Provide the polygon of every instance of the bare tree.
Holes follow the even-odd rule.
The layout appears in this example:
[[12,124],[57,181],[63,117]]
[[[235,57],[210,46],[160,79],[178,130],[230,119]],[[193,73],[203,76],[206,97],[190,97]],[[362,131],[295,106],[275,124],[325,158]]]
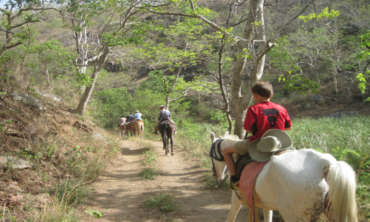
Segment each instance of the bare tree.
[[[98,3],[102,7],[94,8],[91,11],[87,6],[92,2],[88,1],[77,1],[71,0],[68,5],[67,9],[62,16],[70,21],[71,27],[74,36],[77,55],[75,62],[81,75],[87,75],[87,67],[92,66],[91,81],[85,89],[81,97],[77,108],[73,111],[82,115],[83,115],[85,111],[90,98],[92,94],[100,72],[110,52],[112,47],[122,44],[121,38],[130,30],[130,26],[129,21],[134,15],[138,13],[143,6],[141,0],[129,1],[129,4],[119,2],[114,6],[109,5],[107,2],[97,0],[93,3]],[[97,27],[95,26],[89,26],[92,16],[100,13],[104,14],[105,18],[103,23]],[[106,39],[107,35],[111,38]],[[146,8],[151,6],[145,5]]]

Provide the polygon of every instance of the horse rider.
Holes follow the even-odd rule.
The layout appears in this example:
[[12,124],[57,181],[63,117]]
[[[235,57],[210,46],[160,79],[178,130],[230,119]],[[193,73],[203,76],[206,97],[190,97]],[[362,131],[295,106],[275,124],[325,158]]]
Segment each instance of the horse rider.
[[254,148],[263,144],[267,144],[269,148],[277,147],[281,146],[281,148],[290,146],[290,137],[282,130],[288,130],[292,127],[292,123],[286,108],[281,105],[274,103],[270,101],[273,95],[273,88],[271,84],[272,83],[260,81],[255,83],[251,90],[255,104],[249,107],[245,118],[244,127],[246,131],[252,133],[253,135],[242,141],[235,143],[233,146],[225,147],[222,151],[225,161],[230,173],[230,180],[231,184],[236,184],[239,178],[235,174],[235,164],[231,153],[237,153],[243,155],[249,153],[253,160],[262,161],[257,159],[254,154],[256,153]]
[[121,117],[119,121],[119,127],[121,127],[126,123],[127,119],[126,117]]
[[[160,108],[159,116],[158,117],[158,121],[157,125],[155,129],[155,131],[156,135],[159,129],[159,126],[161,122],[167,120],[169,121],[171,125],[175,126],[175,124],[173,120],[171,118],[171,114],[169,110],[163,105],[161,105]],[[176,133],[176,130],[175,131]]]
[[137,109],[134,115],[135,119],[138,120],[142,121],[142,113],[138,112],[140,111],[138,110]]
[[135,120],[135,116],[133,114],[129,114],[126,118],[127,123],[131,122]]

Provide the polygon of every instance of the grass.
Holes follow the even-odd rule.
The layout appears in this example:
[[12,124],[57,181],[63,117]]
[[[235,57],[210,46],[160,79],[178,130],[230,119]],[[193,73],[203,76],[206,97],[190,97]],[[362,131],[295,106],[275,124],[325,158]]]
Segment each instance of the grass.
[[24,221],[31,222],[77,222],[79,221],[78,217],[71,208],[66,205],[62,202],[58,201],[60,200],[55,199],[52,203],[48,204],[45,208],[31,216],[26,220]]
[[145,152],[144,155],[144,164],[149,167],[153,166],[157,158],[157,157],[156,153],[152,150],[149,150]]
[[139,176],[143,178],[143,179],[150,180],[154,180],[156,176],[157,176],[161,173],[155,169],[151,168],[146,168],[142,170],[139,174]]
[[167,194],[162,194],[164,193],[157,195],[150,198],[144,201],[144,206],[148,208],[152,208],[157,209],[161,212],[163,213],[167,213],[172,212],[176,210],[176,206],[174,202],[173,197]]
[[76,181],[68,180],[63,183],[57,185],[54,189],[50,190],[50,194],[55,195],[58,200],[62,203],[69,206],[70,205],[77,205],[83,203],[86,198],[87,198],[89,191],[85,184],[80,181]]
[[294,143],[295,147],[300,148],[306,147],[311,148],[320,149],[326,152],[333,153],[335,156],[335,148],[338,147],[341,149],[350,149],[363,154],[369,155],[370,152],[369,147],[369,142],[370,128],[368,127],[370,124],[370,118],[363,116],[358,116],[354,117],[330,118],[329,117],[316,119],[308,118],[293,120],[293,127],[292,131],[288,132],[291,136]]

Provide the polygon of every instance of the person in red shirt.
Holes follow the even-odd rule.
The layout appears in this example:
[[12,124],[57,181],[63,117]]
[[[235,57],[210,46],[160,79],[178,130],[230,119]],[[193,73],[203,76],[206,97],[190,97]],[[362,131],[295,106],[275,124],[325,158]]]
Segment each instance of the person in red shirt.
[[235,182],[238,180],[235,176],[235,164],[232,157],[232,153],[238,153],[241,155],[248,153],[248,147],[252,143],[258,143],[259,139],[264,135],[264,133],[270,129],[289,130],[292,126],[292,122],[286,109],[281,105],[274,103],[270,101],[273,95],[273,89],[272,85],[268,82],[259,81],[251,88],[255,104],[249,107],[246,115],[244,124],[244,128],[247,132],[253,134],[245,140],[240,141],[235,143],[234,147],[226,147],[222,149],[226,164],[229,170],[231,182]]

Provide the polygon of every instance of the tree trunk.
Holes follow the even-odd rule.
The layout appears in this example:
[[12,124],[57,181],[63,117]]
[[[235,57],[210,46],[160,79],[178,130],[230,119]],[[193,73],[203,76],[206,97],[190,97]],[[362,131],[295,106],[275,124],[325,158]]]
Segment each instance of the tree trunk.
[[333,83],[334,93],[337,95],[339,91],[338,86],[338,79],[337,81],[338,70],[336,64],[333,64],[333,71],[332,75]]
[[[251,100],[251,86],[262,77],[265,61],[265,55],[268,51],[270,46],[266,44],[265,27],[263,16],[263,8],[264,0],[251,0],[249,6],[249,13],[244,32],[244,37],[247,42],[239,42],[237,51],[234,57],[234,62],[232,72],[232,91],[231,89],[232,96],[231,101],[232,111],[235,121],[234,134],[242,138],[244,137],[243,122],[246,111]],[[244,93],[246,94],[242,95],[242,87],[245,87]],[[248,55],[244,53],[248,51]],[[242,55],[244,56],[237,56]]]
[[49,92],[51,92],[53,88],[53,86],[51,78],[48,67],[48,64],[47,63],[43,64],[45,65],[45,74],[47,78],[47,88]]
[[109,53],[109,48],[105,46],[104,46],[101,52],[95,61],[94,65],[94,69],[91,77],[92,77],[93,80],[90,86],[86,87],[86,88],[80,100],[79,104],[75,110],[73,111],[75,112],[81,114],[79,115],[84,115],[87,105],[92,94],[98,77],[99,72],[103,66],[107,57]]
[[84,113],[86,109],[88,103],[94,89],[98,76],[100,70],[98,70],[94,68],[94,71],[92,75],[93,80],[90,86],[86,87],[84,92],[80,100],[79,104],[75,110],[74,110],[75,112],[81,114],[79,115],[84,115]]

